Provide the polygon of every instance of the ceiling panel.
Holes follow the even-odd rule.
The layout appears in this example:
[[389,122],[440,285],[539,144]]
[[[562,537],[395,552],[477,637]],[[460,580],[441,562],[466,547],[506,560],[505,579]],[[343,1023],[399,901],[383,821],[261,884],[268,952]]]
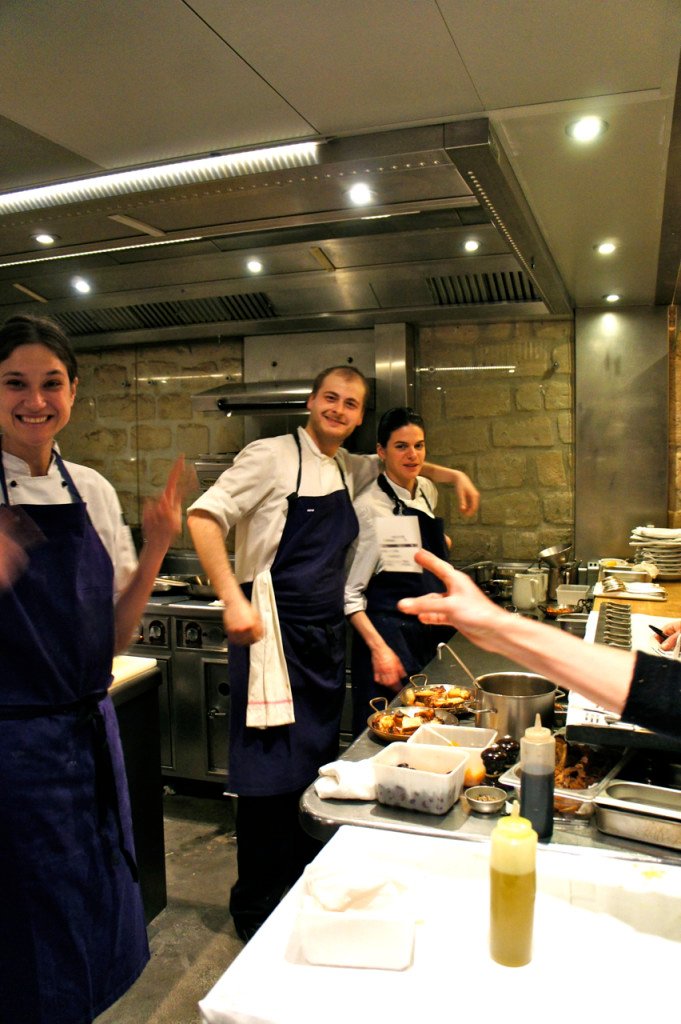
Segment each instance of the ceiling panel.
[[[204,321],[234,335],[248,322],[251,333],[276,330],[367,327],[396,318],[416,323],[486,318],[571,315],[572,307],[596,305],[615,287],[628,305],[670,301],[681,251],[678,146],[670,148],[681,35],[679,0],[400,0],[108,0],[4,0],[0,5],[0,189],[17,188],[110,168],[293,139],[319,137],[320,164],[295,171],[263,173],[0,217],[0,316],[23,308],[68,317],[77,338],[95,338],[98,345],[168,340],[181,331],[198,338]],[[581,112],[599,112],[611,126],[602,143],[578,150],[565,136],[565,123]],[[375,195],[369,208],[355,209],[348,200],[349,185],[364,179]],[[59,237],[48,261],[30,236],[38,229],[52,229]],[[606,236],[621,244],[609,261],[596,259],[592,246]],[[484,242],[477,254],[461,256],[466,223]],[[165,233],[160,241],[111,217],[131,217]],[[260,255],[266,269],[257,281],[242,269],[247,255]],[[92,275],[93,290],[86,298],[73,293],[73,275]],[[487,277],[490,259],[506,260],[499,281]],[[665,272],[657,269],[663,239]]]
[[314,0],[261,0],[226,4],[221,0],[191,0],[191,5],[278,91],[322,134],[341,133],[450,118],[480,110],[480,100],[452,36],[444,22],[437,3],[424,0],[344,0],[337,2]]
[[484,39],[481,34],[479,5],[472,5],[469,0],[438,0],[438,5],[458,47],[462,59],[478,89],[483,107],[489,110],[656,88],[672,84],[667,80],[670,67],[669,46],[678,43],[678,0],[484,0]]
[[0,72],[0,113],[106,169],[220,149],[228,149],[311,135],[314,129],[181,0],[128,0],[102,3],[83,0],[22,0],[0,4],[0,38],[13,40],[13,46],[4,46]]

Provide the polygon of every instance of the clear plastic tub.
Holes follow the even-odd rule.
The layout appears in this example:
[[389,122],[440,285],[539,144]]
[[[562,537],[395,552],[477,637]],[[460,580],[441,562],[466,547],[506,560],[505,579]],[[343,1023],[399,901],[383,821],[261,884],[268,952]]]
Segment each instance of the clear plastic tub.
[[590,589],[588,585],[572,584],[564,584],[558,586],[556,590],[556,596],[558,607],[577,607],[581,601],[585,599]]
[[497,735],[497,730],[467,726],[460,726],[426,723],[406,741],[410,744],[417,743],[421,744],[451,746],[468,751],[481,751],[495,742]]
[[381,804],[400,807],[410,810],[439,815],[446,813],[458,799],[462,791],[468,756],[467,752],[451,746],[437,746],[397,742],[390,745],[373,758],[378,800]]

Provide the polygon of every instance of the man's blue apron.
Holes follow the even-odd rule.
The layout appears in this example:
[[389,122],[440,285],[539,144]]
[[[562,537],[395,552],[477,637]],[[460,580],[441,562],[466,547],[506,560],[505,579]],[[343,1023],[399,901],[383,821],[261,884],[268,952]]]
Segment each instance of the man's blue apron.
[[[415,573],[407,572],[382,571],[373,575],[366,589],[367,616],[385,641],[399,657],[405,669],[405,684],[409,675],[420,672],[436,653],[438,643],[447,641],[454,631],[451,627],[439,627],[424,625],[416,617],[400,613],[396,606],[400,599],[445,590],[442,582],[430,572]],[[380,695],[391,701],[396,697],[395,690],[374,682],[371,654],[363,639],[353,629],[351,666],[353,695],[353,734],[357,735],[366,728],[368,718],[372,711],[369,700]],[[449,558],[445,538],[443,519],[406,505],[397,495],[382,473],[376,483],[393,501],[395,515],[418,516],[422,547],[445,560]]]
[[136,876],[128,794],[115,712],[107,694],[114,646],[113,567],[66,467],[56,451],[54,458],[74,503],[59,505],[11,505],[0,451],[0,497],[16,517],[29,517],[45,539],[30,550],[29,566],[12,588],[0,593],[0,875],[3,893],[0,902],[0,1021],[10,1024],[86,1024],[119,997],[137,977],[149,958],[143,910]]
[[[299,438],[295,435],[299,461],[295,492],[289,495],[286,521],[271,572],[293,698],[296,723],[262,730],[246,727],[249,648],[235,645],[230,648],[231,717],[229,790],[244,796],[276,795],[303,789],[314,779],[321,764],[336,759],[345,685],[344,563],[347,550],[358,531],[358,523],[339,464],[343,488],[325,496],[300,496],[302,461]],[[242,588],[249,599],[253,585],[245,584]]]

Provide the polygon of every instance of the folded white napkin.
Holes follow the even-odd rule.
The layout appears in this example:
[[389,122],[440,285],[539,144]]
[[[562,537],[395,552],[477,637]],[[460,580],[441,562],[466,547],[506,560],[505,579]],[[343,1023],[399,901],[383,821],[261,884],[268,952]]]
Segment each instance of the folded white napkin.
[[251,600],[263,623],[265,636],[250,647],[250,661],[246,723],[248,727],[262,729],[294,723],[295,717],[288,670],[284,653],[274,592],[270,572],[266,570],[255,577]]
[[319,908],[329,911],[342,912],[350,909],[358,910],[394,908],[397,902],[402,900],[409,889],[404,880],[392,877],[381,866],[364,865],[356,863],[346,867],[317,865],[313,863],[305,868],[303,876],[303,898],[310,897]]
[[349,799],[376,800],[376,786],[374,772],[373,760],[369,758],[358,762],[342,761],[335,761],[322,766],[319,770],[319,777],[314,784],[317,795],[322,799]]

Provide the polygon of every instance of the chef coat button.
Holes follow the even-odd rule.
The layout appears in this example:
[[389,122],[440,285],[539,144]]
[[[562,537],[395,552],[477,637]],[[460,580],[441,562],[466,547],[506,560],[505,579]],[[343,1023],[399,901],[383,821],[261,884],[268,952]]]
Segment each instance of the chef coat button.
[[11,487],[16,487],[17,485],[17,484],[16,480],[13,480],[9,482]]
[[61,484],[62,487],[67,487],[68,485],[66,481],[62,481]]

